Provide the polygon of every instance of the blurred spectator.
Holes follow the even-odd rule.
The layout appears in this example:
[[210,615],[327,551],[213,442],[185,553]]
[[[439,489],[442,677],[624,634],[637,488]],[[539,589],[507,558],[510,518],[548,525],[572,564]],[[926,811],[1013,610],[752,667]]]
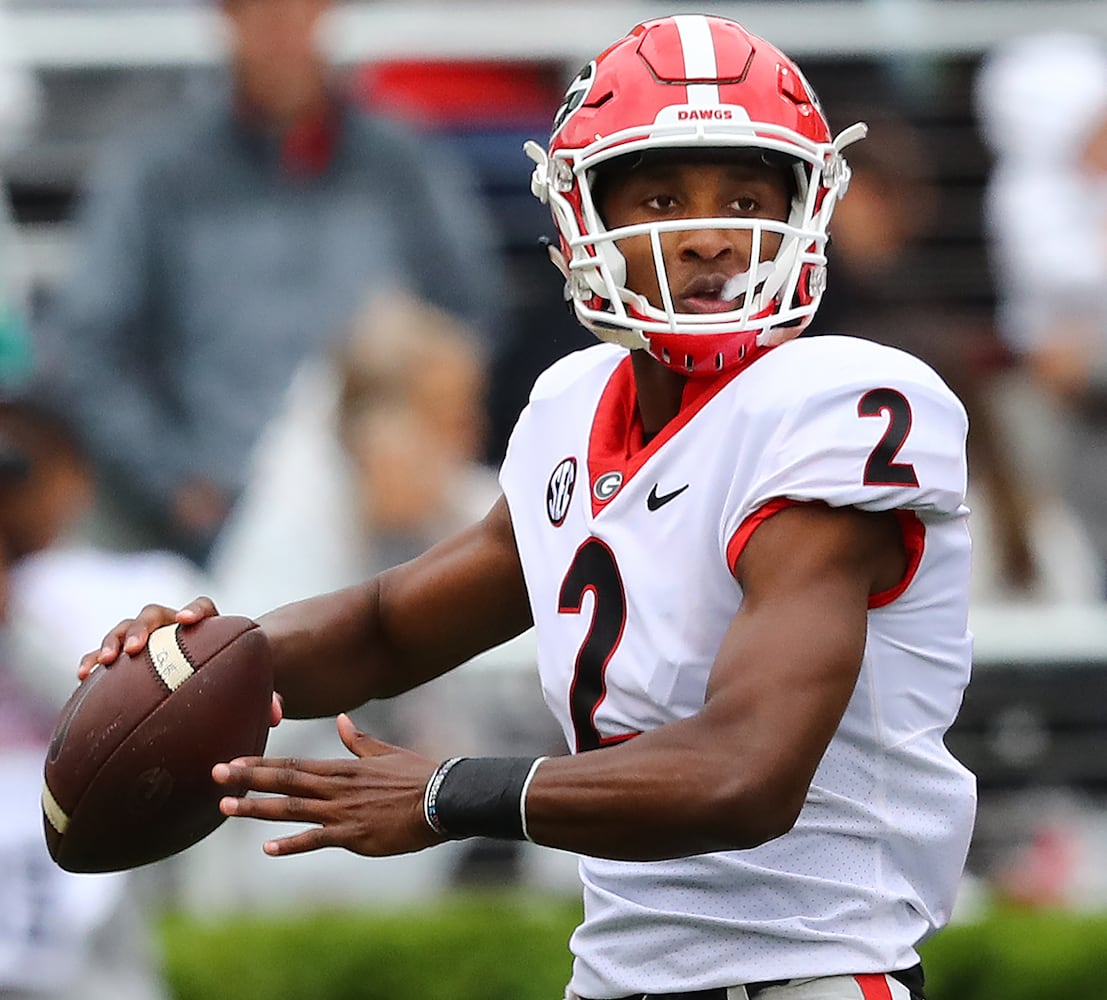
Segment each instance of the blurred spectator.
[[556,282],[551,282],[547,242],[555,233],[549,211],[530,194],[530,168],[522,149],[524,141],[548,132],[571,78],[561,61],[393,58],[374,62],[358,70],[354,90],[371,105],[391,109],[407,119],[417,120],[460,146],[478,168],[489,196],[498,200],[511,286],[508,304],[511,313],[490,368],[488,403],[489,426],[485,453],[490,463],[499,466],[516,422],[529,397],[535,378],[560,356],[591,345],[595,339],[576,320]]
[[1034,596],[1075,596],[1090,590],[1092,574],[1076,572],[1070,559],[1058,560],[1049,548],[1073,532],[1072,526],[1062,524],[1043,498],[1028,488],[1011,459],[1012,437],[996,398],[1009,360],[997,339],[991,318],[954,305],[943,289],[940,270],[932,264],[927,238],[935,216],[944,209],[923,140],[905,118],[866,107],[847,120],[865,120],[871,125],[868,139],[851,147],[848,158],[853,173],[848,196],[838,205],[832,225],[828,288],[811,328],[812,333],[837,332],[881,341],[914,354],[933,366],[963,401],[970,415],[970,501],[975,513],[973,598],[989,600]]
[[[353,326],[347,344],[327,356],[310,359],[299,369],[279,414],[260,437],[242,498],[215,543],[209,565],[212,591],[218,604],[252,614],[317,593],[348,586],[410,558],[488,513],[499,493],[495,470],[482,463],[486,364],[473,333],[441,311],[404,295],[372,299]],[[389,703],[374,703],[360,710],[359,722],[381,738],[424,746],[421,699],[434,693],[415,692]],[[333,722],[281,725],[272,738],[284,743],[304,732],[334,744]],[[446,710],[439,716],[456,720],[450,725],[469,728],[472,722]],[[301,745],[284,751],[307,756],[308,748]]]
[[0,378],[9,379],[25,377],[30,367],[30,344],[25,322],[26,302],[18,251],[18,238],[4,190],[0,186]]
[[486,361],[476,334],[445,313],[405,294],[376,296],[359,314],[346,343],[301,365],[278,413],[262,435],[247,470],[249,479],[240,501],[213,547],[209,570],[220,601],[249,613],[349,584],[413,556],[486,513],[498,495],[495,471],[482,463]]
[[[345,345],[301,365],[278,414],[261,435],[250,465],[248,484],[213,547],[209,563],[210,591],[219,605],[255,615],[269,607],[352,584],[415,555],[485,515],[499,494],[496,472],[482,462],[486,419],[487,361],[473,332],[443,312],[405,295],[383,295],[362,308]],[[364,730],[436,756],[460,746],[472,754],[546,752],[560,739],[542,702],[535,670],[533,645],[528,637],[492,658],[392,700],[370,703],[351,713]],[[259,862],[256,828],[232,824],[182,859],[190,882],[211,887],[195,897],[221,900],[230,890],[240,901],[310,892],[307,902],[339,902],[363,891],[364,873],[347,857],[298,858],[293,890],[273,883]],[[513,879],[522,876],[523,853],[513,844],[480,843],[459,845],[442,871],[443,859],[427,858],[440,888],[457,879]],[[270,735],[269,754],[325,758],[342,752],[332,720],[286,720]],[[409,861],[403,875],[413,886],[428,874]]]
[[987,193],[986,216],[1000,296],[1000,332],[1026,365],[1041,395],[1036,415],[1056,418],[1036,456],[1042,478],[1060,477],[1066,498],[1090,535],[1100,570],[1107,566],[1107,297],[1103,294],[1107,281],[1107,50],[1101,40],[1075,34],[1055,33],[1017,39],[988,54],[977,78],[975,95],[982,129],[996,158]]
[[0,162],[14,149],[23,143],[37,115],[41,102],[41,88],[36,78],[25,65],[11,43],[12,32],[8,24],[9,18],[5,1],[0,0]]
[[364,318],[340,361],[341,386],[339,432],[353,465],[357,510],[370,554],[361,577],[411,558],[486,514],[499,495],[495,471],[481,463],[485,433],[486,365],[473,337],[439,312],[412,301],[392,299]]
[[319,48],[319,27],[333,5],[327,0],[220,0],[231,40],[231,64],[218,94],[182,108],[126,145],[108,144],[80,211],[83,234],[77,270],[42,324],[46,379],[62,383],[62,399],[80,423],[102,479],[102,505],[135,534],[114,544],[169,546],[201,562],[242,487],[250,451],[303,359],[324,349],[343,331],[366,294],[397,287],[463,318],[486,338],[493,335],[500,296],[497,247],[465,168],[404,127],[363,113],[351,104]]
[[5,159],[26,140],[37,115],[41,98],[40,87],[35,77],[20,61],[10,47],[10,34],[4,3],[0,0],[0,379],[6,382],[23,375],[29,366],[29,348],[25,320],[27,305],[26,275],[19,253],[15,223],[10,210],[4,178]]
[[[151,923],[142,914],[147,901],[141,875],[131,874],[86,878],[65,873],[50,860],[43,838],[39,804],[46,744],[61,705],[75,686],[75,664],[83,647],[75,643],[79,625],[80,641],[122,615],[121,605],[136,599],[133,590],[120,591],[102,561],[65,595],[55,585],[71,578],[57,546],[91,497],[91,473],[68,428],[33,404],[9,399],[0,402],[0,725],[0,995],[9,1000],[165,1000]],[[104,605],[113,592],[116,600],[108,615],[89,621],[86,609]],[[74,609],[61,629],[56,620],[58,606]],[[170,599],[183,593],[181,588],[165,589],[163,578],[157,589]],[[159,582],[147,573],[139,580],[144,592]]]
[[[76,684],[75,665],[88,641],[153,589],[167,600],[183,600],[199,586],[195,576],[166,572],[171,563],[159,555],[152,562],[135,555],[119,566],[90,550],[69,550],[61,543],[85,515],[92,496],[92,471],[68,425],[32,400],[20,397],[32,360],[26,328],[27,281],[4,188],[0,184],[0,901],[0,995],[7,1000],[167,1000],[150,920],[145,912],[153,886],[140,873],[85,878],[62,871],[50,858],[43,838],[40,801],[46,748],[57,714]],[[39,101],[36,80],[4,50],[9,37],[0,5],[0,182],[4,157],[28,134]],[[61,624],[56,618],[59,606],[68,609]]]

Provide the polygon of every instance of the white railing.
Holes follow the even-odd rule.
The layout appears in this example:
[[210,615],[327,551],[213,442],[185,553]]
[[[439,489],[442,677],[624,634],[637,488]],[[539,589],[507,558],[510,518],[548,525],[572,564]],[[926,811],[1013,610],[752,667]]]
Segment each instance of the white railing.
[[[482,2],[382,2],[351,4],[337,10],[328,33],[331,50],[340,62],[387,56],[412,57],[550,60],[577,65],[642,19],[674,12],[672,3],[619,0],[486,0]],[[1107,3],[1099,0],[811,0],[762,0],[752,3],[712,4],[714,11],[732,16],[793,54],[856,55],[906,53],[972,53],[1021,33],[1064,28],[1107,36]],[[50,69],[193,65],[218,60],[224,41],[214,4],[127,7],[125,0],[67,8],[36,0],[34,4],[10,10],[15,47],[32,66]]]

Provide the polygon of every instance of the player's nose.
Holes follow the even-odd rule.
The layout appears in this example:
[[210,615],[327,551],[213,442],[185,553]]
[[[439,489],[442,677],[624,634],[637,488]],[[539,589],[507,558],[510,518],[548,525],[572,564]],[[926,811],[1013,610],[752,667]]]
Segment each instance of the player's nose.
[[748,263],[749,251],[749,235],[733,230],[706,228],[679,231],[676,248],[681,260],[731,261],[737,259],[742,267]]

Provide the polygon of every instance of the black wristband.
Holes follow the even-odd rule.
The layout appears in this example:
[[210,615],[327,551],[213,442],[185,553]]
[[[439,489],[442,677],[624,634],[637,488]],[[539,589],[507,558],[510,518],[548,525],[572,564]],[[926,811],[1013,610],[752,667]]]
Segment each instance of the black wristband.
[[528,839],[525,827],[525,793],[537,764],[545,758],[521,757],[480,757],[454,760],[441,776],[433,796],[433,814],[437,831],[452,839],[480,836],[500,839],[521,840]]

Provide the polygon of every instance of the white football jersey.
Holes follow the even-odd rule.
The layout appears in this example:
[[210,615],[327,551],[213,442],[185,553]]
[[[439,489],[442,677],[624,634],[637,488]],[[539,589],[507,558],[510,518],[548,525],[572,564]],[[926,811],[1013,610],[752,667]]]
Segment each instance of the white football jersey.
[[901,585],[870,600],[867,643],[857,687],[791,832],[758,848],[655,862],[580,859],[586,917],[572,938],[575,992],[592,997],[691,990],[782,978],[892,971],[915,964],[914,944],[948,919],[969,842],[975,806],[975,779],[946,750],[942,737],[956,715],[970,671],[971,637],[967,629],[970,546],[966,521],[965,410],[933,371],[909,354],[851,337],[798,338],[768,352],[734,376],[688,386],[680,415],[644,445],[628,351],[604,344],[565,357],[540,376],[512,437],[501,473],[533,612],[543,692],[574,753],[601,746],[699,712],[717,648],[743,597],[731,570],[756,525],[787,503],[811,501],[898,512],[911,560]]

